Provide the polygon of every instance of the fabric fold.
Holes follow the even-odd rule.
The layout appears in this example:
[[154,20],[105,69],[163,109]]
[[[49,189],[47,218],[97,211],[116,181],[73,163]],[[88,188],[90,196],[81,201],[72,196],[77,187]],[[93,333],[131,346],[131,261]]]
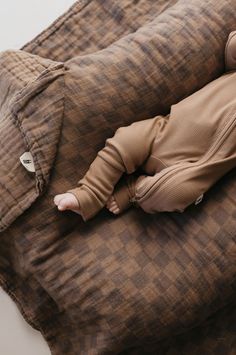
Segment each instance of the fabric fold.
[[[44,191],[48,183],[56,153],[62,125],[64,105],[64,81],[63,77],[65,70],[63,63],[59,63],[19,50],[11,50],[0,53],[0,65],[2,69],[0,73],[0,138],[2,150],[0,157],[0,191],[2,198],[0,214],[1,218],[0,227],[1,231],[7,228],[11,222],[34,202],[37,197]],[[31,153],[35,169],[34,173],[27,171],[20,161],[20,156],[27,151]],[[47,134],[47,140],[44,139]]]

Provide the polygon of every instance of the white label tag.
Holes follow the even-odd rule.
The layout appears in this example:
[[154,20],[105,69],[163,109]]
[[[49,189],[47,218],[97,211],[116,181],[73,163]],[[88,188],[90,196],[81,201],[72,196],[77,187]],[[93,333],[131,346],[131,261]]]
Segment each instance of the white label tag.
[[26,152],[24,153],[20,156],[20,160],[22,164],[27,170],[31,172],[35,172],[35,168],[32,154],[30,153],[32,152]]

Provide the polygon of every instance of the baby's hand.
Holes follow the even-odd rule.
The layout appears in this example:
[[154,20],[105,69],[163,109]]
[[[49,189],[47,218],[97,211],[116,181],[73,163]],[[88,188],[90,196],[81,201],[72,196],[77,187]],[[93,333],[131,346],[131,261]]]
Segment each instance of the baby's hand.
[[80,206],[78,201],[75,196],[71,193],[62,193],[64,194],[59,194],[54,197],[54,202],[56,206],[57,204],[58,210],[62,211],[67,210],[69,210],[68,209],[76,213],[80,214]]

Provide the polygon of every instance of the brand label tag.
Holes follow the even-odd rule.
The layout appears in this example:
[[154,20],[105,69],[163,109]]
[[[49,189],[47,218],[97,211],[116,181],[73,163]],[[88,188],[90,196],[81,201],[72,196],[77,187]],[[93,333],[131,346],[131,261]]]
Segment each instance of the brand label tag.
[[32,152],[27,152],[23,153],[20,157],[21,164],[30,172],[35,172],[35,168],[32,154],[30,153]]

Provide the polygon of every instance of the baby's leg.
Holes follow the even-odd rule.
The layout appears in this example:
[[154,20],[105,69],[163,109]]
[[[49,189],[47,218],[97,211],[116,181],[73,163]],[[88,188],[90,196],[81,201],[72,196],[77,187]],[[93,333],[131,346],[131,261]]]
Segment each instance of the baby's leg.
[[[142,175],[138,176],[134,173],[129,175],[124,174],[119,183],[115,187],[113,192],[110,196],[106,204],[107,209],[114,214],[118,214],[129,208],[132,204],[135,205],[135,204],[132,200],[135,195],[135,191],[136,183],[140,181],[148,175]],[[74,212],[79,214],[81,213],[79,201],[72,193],[67,192],[63,194],[59,194],[54,197],[54,202],[57,206],[60,211],[63,211],[68,209]]]
[[118,184],[117,183],[112,194],[108,200],[106,206],[112,213],[117,214],[118,214],[122,212],[132,206],[137,206],[137,205],[135,201],[135,194],[136,184],[141,182],[148,175],[139,175],[135,173],[128,175],[124,174],[122,178],[120,180]]
[[164,116],[156,116],[156,117],[135,122],[128,126],[121,127],[117,129],[114,136],[106,140],[105,147],[98,152],[97,156],[90,166],[84,177],[77,183],[77,187],[66,192],[74,195],[78,202],[65,194],[57,195],[54,200],[55,204],[58,204],[58,208],[63,202],[63,206],[60,207],[61,210],[70,209],[79,212],[85,222],[95,215],[101,209],[105,206],[113,192],[115,186],[124,173],[131,174],[135,172],[137,168],[141,166],[149,156],[152,150],[152,145],[159,130],[166,124],[166,120]]

